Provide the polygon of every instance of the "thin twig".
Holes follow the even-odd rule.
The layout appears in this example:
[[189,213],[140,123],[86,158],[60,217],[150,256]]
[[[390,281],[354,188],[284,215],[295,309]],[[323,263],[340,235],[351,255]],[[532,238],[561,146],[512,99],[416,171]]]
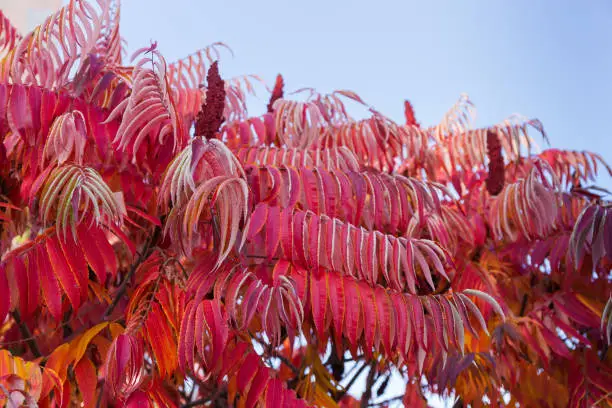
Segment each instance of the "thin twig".
[[181,405],[181,408],[188,408],[195,407],[199,405],[203,405],[208,402],[211,401],[216,401],[221,395],[225,390],[224,388],[218,388],[213,394],[205,398],[201,398],[197,400],[190,402]]
[[367,377],[366,381],[365,390],[362,395],[360,404],[361,408],[365,408],[369,406],[369,401],[372,395],[372,389],[374,384],[376,380],[376,362],[374,359],[370,365],[370,370]]
[[182,405],[181,408],[188,408],[195,407],[199,405],[203,405],[212,399],[208,398],[202,398],[197,400],[196,400]]
[[8,341],[4,341],[0,342],[0,348],[15,345],[26,343],[30,340],[35,339],[52,336],[55,333],[64,327],[69,325],[79,318],[78,316],[72,316],[68,321],[62,322],[55,328],[44,331],[39,331],[37,335],[33,335],[28,337],[23,337],[17,340]]
[[19,312],[16,310],[12,312],[12,316],[18,326],[22,336],[26,339],[26,343],[27,343],[30,350],[35,357],[41,357],[42,355],[36,341],[29,328],[22,320]]
[[112,302],[108,307],[103,315],[103,319],[106,320],[111,314],[121,299],[124,295],[127,289],[129,282],[137,269],[140,265],[146,258],[149,254],[149,249],[151,248],[151,244],[157,239],[160,230],[158,226],[156,229],[152,237],[149,237],[146,242],[136,261],[132,265],[130,270],[123,280]]
[[277,358],[288,367],[291,369],[291,370],[296,376],[300,374],[300,373],[297,367],[293,364],[285,357],[281,355],[275,353],[271,355]]
[[403,399],[404,397],[404,395],[397,395],[399,396],[392,397],[382,401],[372,403],[367,406],[371,407],[376,406],[380,406],[388,404],[392,402],[398,401]]
[[519,312],[519,316],[524,316],[525,310],[527,303],[528,296],[526,292],[523,296],[521,304],[521,307]]
[[275,350],[270,346],[261,341],[251,333],[249,332],[250,337],[254,340],[261,345],[264,350],[269,357],[277,358],[288,367],[290,368],[293,373],[297,376],[300,374],[300,370],[287,358],[275,352]]
[[368,365],[364,363],[357,371],[351,379],[344,388],[336,397],[336,401],[340,401],[348,392],[357,379],[365,369]]
[[191,401],[196,391],[199,387],[196,383],[195,379],[193,379],[193,385],[190,390],[189,395],[185,395],[185,401]]

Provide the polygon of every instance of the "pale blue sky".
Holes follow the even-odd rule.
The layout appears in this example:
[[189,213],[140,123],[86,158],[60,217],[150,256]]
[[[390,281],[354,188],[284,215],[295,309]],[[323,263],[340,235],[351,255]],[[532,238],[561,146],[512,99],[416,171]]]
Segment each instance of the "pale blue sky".
[[[288,90],[311,86],[323,92],[350,88],[379,110],[398,121],[403,119],[403,98],[413,101],[418,119],[425,124],[435,124],[463,91],[468,93],[478,109],[478,125],[495,124],[513,113],[540,118],[555,147],[594,150],[612,162],[611,129],[607,121],[612,115],[612,3],[608,1],[421,1],[245,1],[127,0],[122,5],[122,31],[131,51],[155,39],[169,62],[217,40],[225,42],[235,51],[235,59],[228,56],[221,63],[222,73],[228,77],[246,73],[258,74],[271,83],[278,72],[284,75]],[[611,178],[601,179],[608,188],[612,187]]]

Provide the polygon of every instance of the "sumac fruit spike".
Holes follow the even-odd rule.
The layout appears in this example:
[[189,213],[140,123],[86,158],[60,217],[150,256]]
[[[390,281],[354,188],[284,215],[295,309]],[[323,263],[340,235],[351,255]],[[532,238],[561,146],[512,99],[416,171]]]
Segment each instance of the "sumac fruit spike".
[[500,193],[504,187],[505,175],[505,167],[501,149],[501,144],[497,132],[490,130],[487,133],[487,155],[489,160],[488,169],[488,176],[486,180],[486,187],[488,192],[492,195],[496,195]]
[[207,77],[207,88],[206,99],[202,106],[200,111],[197,116],[195,126],[195,136],[203,136],[209,139],[213,138],[224,120],[223,115],[226,94],[225,89],[225,84],[219,74],[217,60],[210,65]]

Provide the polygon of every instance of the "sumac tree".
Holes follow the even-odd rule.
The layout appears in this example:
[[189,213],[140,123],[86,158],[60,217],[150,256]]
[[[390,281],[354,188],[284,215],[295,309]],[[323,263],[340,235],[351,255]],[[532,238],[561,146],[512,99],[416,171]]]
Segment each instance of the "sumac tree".
[[[141,49],[126,63],[119,28],[119,4],[109,0],[71,1],[29,34],[20,35],[3,15],[0,21],[0,404],[11,406],[346,406],[366,406],[386,393],[390,373],[397,372],[405,379],[405,392],[394,399],[409,406],[425,406],[424,394],[456,397],[458,405],[578,407],[611,405],[612,371],[608,349],[611,334],[610,269],[612,262],[612,207],[600,190],[589,186],[598,169],[610,170],[598,154],[550,149],[537,153],[530,132],[546,137],[539,121],[515,117],[485,129],[472,129],[473,104],[463,96],[435,127],[420,125],[411,104],[406,102],[406,124],[396,123],[368,105],[355,93],[341,90],[325,95],[313,91],[296,101],[285,97],[283,77],[278,76],[265,114],[249,117],[244,99],[253,88],[253,77],[222,79],[217,63],[225,45],[218,42],[175,63],[167,63],[154,45]],[[367,378],[361,402],[350,395],[352,380],[362,372]],[[345,101],[363,105],[370,116],[356,121],[348,115]]]

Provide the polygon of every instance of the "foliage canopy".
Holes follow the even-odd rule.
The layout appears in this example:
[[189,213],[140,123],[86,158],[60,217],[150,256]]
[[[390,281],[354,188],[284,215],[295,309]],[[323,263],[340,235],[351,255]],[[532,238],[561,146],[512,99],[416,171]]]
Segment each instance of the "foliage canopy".
[[[547,140],[541,122],[515,116],[490,128],[472,129],[474,106],[463,95],[435,127],[419,125],[410,102],[405,102],[406,123],[396,123],[364,102],[356,93],[341,90],[325,95],[309,89],[287,99],[282,76],[278,76],[265,114],[249,117],[245,100],[261,81],[252,76],[222,80],[217,63],[228,47],[218,42],[179,61],[167,63],[154,44],[139,50],[125,63],[118,2],[73,0],[31,32],[20,35],[0,12],[0,404],[11,406],[327,406],[366,406],[383,396],[393,371],[405,378],[405,393],[395,398],[408,406],[424,406],[426,393],[455,397],[458,405],[577,407],[612,405],[610,272],[612,261],[612,207],[601,190],[590,185],[599,169],[611,172],[598,153],[536,149],[531,132]],[[348,393],[356,376],[367,372],[367,388],[359,401]],[[360,121],[349,116],[345,102],[363,105],[370,115]]]

